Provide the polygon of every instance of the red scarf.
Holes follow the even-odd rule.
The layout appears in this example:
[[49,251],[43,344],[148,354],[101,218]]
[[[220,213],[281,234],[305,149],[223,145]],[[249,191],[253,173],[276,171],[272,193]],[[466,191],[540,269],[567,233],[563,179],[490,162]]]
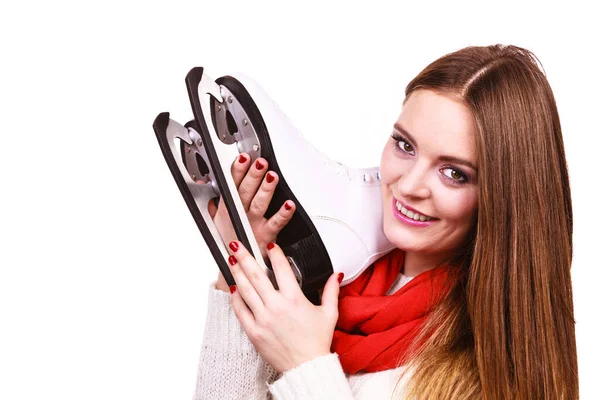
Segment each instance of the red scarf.
[[339,303],[339,317],[333,337],[332,351],[338,353],[344,371],[348,374],[355,374],[359,372],[373,372],[392,369],[406,362],[408,346],[412,343],[435,302],[442,294],[450,271],[448,267],[441,266],[419,274],[395,293],[389,296],[385,295],[398,276],[403,266],[404,252],[397,249],[378,260],[354,281],[340,290]]

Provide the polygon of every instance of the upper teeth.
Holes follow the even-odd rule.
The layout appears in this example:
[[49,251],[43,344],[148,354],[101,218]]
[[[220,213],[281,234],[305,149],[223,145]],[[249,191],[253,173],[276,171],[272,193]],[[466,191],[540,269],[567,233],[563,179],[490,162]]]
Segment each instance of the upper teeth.
[[398,202],[396,202],[396,208],[404,215],[408,217],[417,221],[427,221],[433,219],[432,217],[421,215],[405,208]]

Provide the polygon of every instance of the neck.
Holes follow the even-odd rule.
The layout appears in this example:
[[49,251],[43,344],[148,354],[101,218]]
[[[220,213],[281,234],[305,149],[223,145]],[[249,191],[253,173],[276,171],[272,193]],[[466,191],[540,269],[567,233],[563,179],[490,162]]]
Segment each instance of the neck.
[[441,263],[445,259],[445,255],[437,254],[426,254],[418,252],[406,252],[405,254],[404,263],[402,271],[402,274],[409,277],[413,277],[418,275],[423,272],[432,269]]

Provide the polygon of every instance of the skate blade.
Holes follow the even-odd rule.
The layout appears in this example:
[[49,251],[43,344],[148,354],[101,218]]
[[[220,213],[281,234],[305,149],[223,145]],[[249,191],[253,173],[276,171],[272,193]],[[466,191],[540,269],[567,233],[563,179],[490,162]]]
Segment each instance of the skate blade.
[[[206,164],[201,161],[207,159],[206,147],[202,141],[201,135],[193,129],[185,127],[169,118],[169,113],[161,113],[155,119],[153,127],[163,155],[175,181],[217,265],[229,285],[234,285],[235,283],[228,264],[229,252],[214,223],[208,210],[208,202],[219,196],[219,192],[223,193],[223,187],[217,188],[214,173]],[[261,256],[257,259],[273,282],[274,279],[272,272],[265,265]],[[249,225],[242,205],[242,213],[237,213],[243,227],[243,219]],[[235,210],[228,208],[229,214],[237,214]],[[255,238],[251,233],[251,238],[257,247]],[[198,183],[197,180],[201,180],[207,183]]]
[[[218,137],[212,121],[206,118],[211,116],[202,110],[210,110],[211,102],[222,104],[223,100],[219,85],[203,73],[203,69],[199,67],[191,70],[186,77],[186,83],[189,95],[193,105],[194,121],[189,130],[192,136],[197,134],[200,140],[196,139],[190,153],[198,154],[204,165],[200,165],[195,170],[194,163],[195,157],[186,157],[188,168],[181,162],[184,168],[181,172],[191,169],[191,173],[198,172],[202,175],[201,167],[206,167],[208,173],[203,175],[206,184],[198,184],[199,186],[210,185],[216,196],[220,196],[222,201],[224,201],[237,238],[255,258],[259,265],[276,286],[275,278],[268,261],[262,258],[260,249],[253,233],[231,173],[231,163],[239,153],[235,138],[224,135]],[[215,230],[208,239],[212,242],[217,241],[213,238],[219,238],[222,244],[223,240]],[[209,224],[204,219],[203,224]],[[223,262],[217,261],[219,265]]]

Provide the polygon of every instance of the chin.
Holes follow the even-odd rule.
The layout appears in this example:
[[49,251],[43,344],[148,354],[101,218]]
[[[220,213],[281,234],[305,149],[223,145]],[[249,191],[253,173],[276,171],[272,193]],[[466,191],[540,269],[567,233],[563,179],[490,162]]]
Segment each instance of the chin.
[[388,224],[384,224],[384,234],[389,242],[398,248],[405,251],[412,252],[430,251],[432,244],[429,240],[422,240],[427,238],[420,236],[422,237],[415,237],[416,233],[407,230],[400,226],[389,226]]

